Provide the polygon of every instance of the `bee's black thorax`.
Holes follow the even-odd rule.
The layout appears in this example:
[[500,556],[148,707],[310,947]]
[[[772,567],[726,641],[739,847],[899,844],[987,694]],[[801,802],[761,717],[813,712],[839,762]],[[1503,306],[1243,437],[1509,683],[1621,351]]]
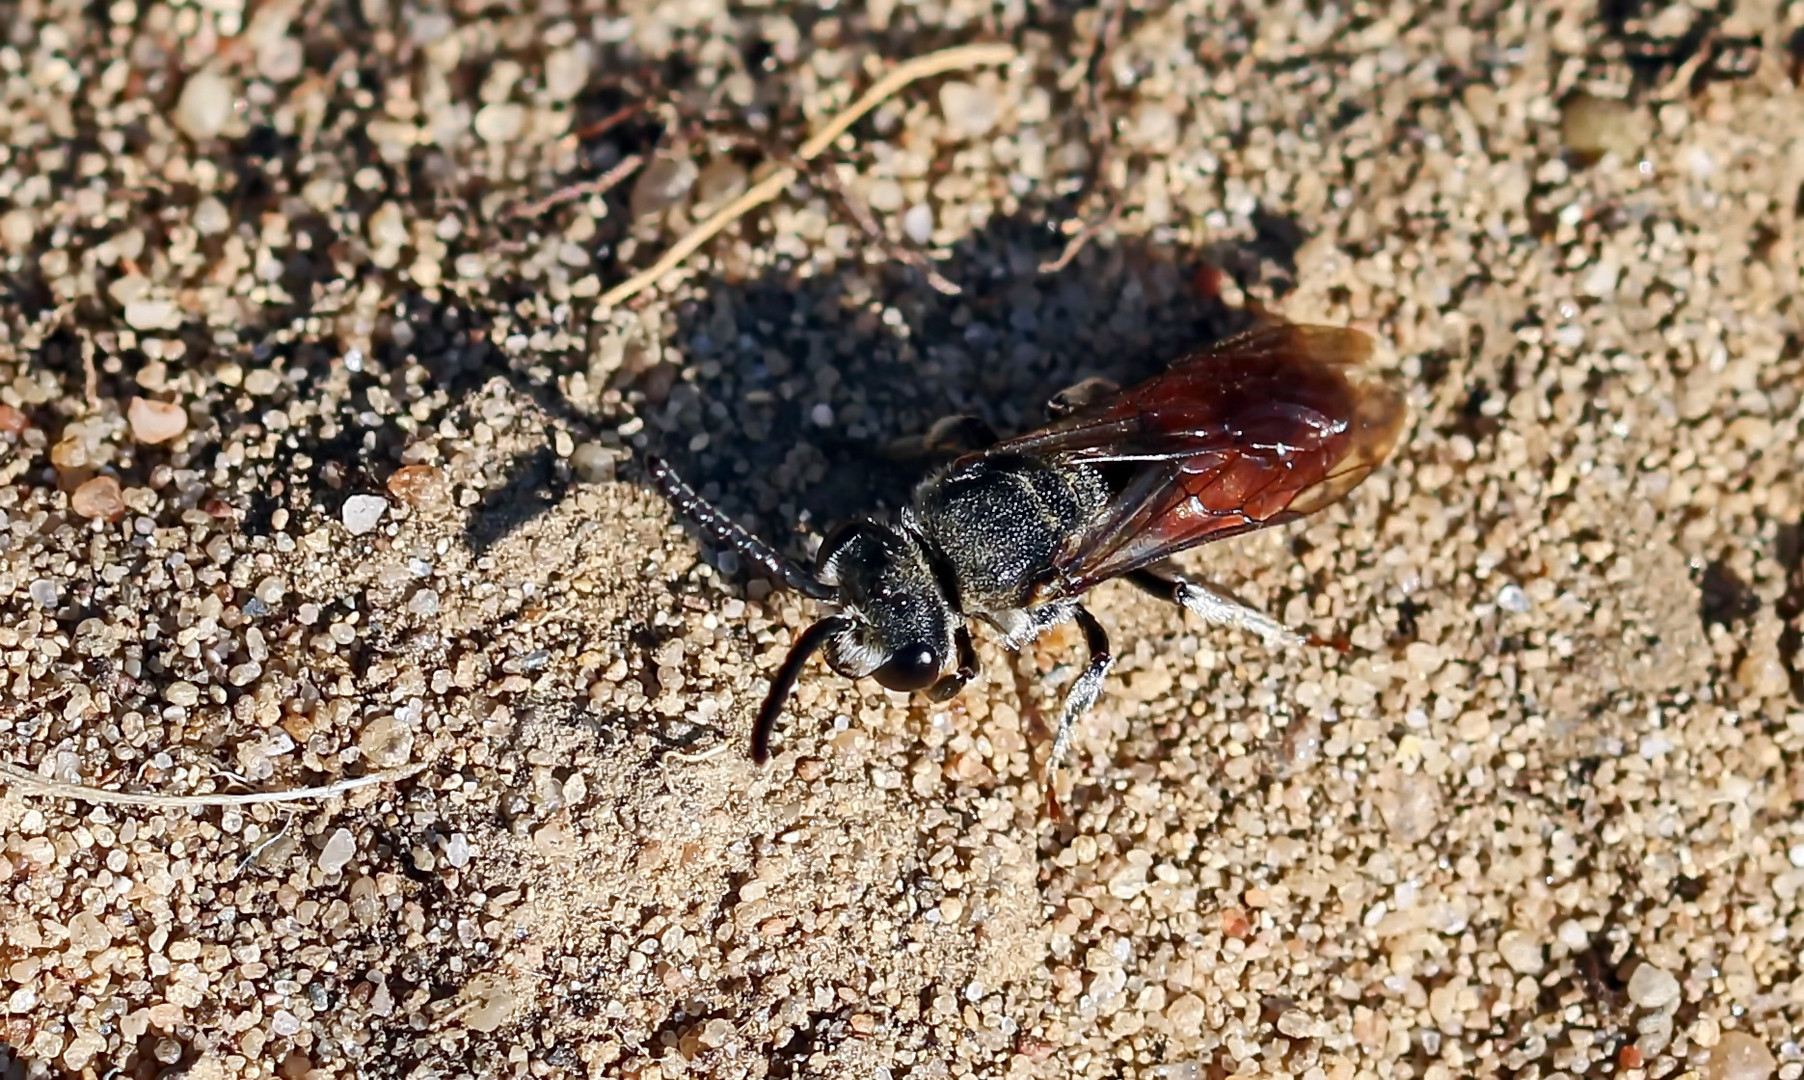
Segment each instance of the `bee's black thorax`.
[[1082,466],[1055,467],[1037,458],[1013,454],[980,456],[954,465],[926,480],[915,492],[909,526],[919,534],[947,594],[967,616],[1013,610],[1026,607],[1036,586],[1045,580],[1064,545],[1104,508],[1109,494],[1103,479],[1094,469]]

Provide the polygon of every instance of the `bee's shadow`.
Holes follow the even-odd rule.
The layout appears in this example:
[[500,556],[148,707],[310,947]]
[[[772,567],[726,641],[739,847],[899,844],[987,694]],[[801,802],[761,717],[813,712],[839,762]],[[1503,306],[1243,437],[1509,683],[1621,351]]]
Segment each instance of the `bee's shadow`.
[[938,292],[914,267],[847,263],[828,275],[804,276],[783,267],[742,282],[716,284],[704,299],[679,306],[676,335],[664,347],[681,358],[682,373],[654,368],[624,374],[620,389],[645,422],[644,449],[665,456],[682,476],[725,512],[794,556],[804,553],[799,530],[820,532],[847,518],[896,509],[933,463],[885,452],[893,441],[922,434],[945,415],[974,414],[1004,436],[1039,425],[1051,395],[1092,375],[1128,384],[1162,369],[1170,360],[1244,327],[1250,318],[1198,286],[1199,269],[1212,266],[1244,286],[1262,282],[1277,296],[1286,291],[1303,230],[1292,220],[1262,215],[1256,238],[1186,252],[1140,240],[1110,243],[1095,239],[1061,270],[1042,271],[1067,242],[1044,218],[996,219],[959,242],[933,267],[961,289],[957,296]]

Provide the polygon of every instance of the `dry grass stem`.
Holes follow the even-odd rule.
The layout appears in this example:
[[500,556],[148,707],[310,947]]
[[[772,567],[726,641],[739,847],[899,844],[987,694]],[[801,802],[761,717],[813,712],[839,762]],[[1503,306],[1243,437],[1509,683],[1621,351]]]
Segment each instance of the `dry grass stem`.
[[577,199],[610,191],[639,168],[644,162],[643,155],[632,154],[625,157],[612,168],[597,177],[561,188],[536,201],[524,204],[515,209],[515,216],[525,218],[537,217],[561,204]]
[[26,794],[72,799],[94,804],[168,808],[217,807],[326,800],[357,789],[412,776],[425,768],[423,763],[342,780],[326,785],[297,789],[229,794],[171,795],[126,792],[47,779],[11,765],[0,763],[0,781]]
[[[955,47],[909,60],[879,79],[867,92],[835,116],[803,144],[795,157],[804,164],[823,153],[837,138],[878,105],[912,82],[953,70],[1011,62],[1017,54],[1014,47],[1000,42]],[[639,272],[601,296],[597,306],[600,311],[610,310],[639,294],[675,268],[720,231],[755,208],[773,199],[800,174],[796,166],[784,163],[676,241],[651,267]]]

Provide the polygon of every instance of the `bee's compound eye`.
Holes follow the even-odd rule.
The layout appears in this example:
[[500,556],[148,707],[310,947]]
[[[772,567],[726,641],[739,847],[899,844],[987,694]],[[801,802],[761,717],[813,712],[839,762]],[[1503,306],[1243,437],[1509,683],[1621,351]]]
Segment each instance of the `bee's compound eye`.
[[933,650],[925,644],[913,644],[902,647],[872,675],[882,685],[891,690],[906,692],[923,689],[933,684],[938,678],[942,664]]

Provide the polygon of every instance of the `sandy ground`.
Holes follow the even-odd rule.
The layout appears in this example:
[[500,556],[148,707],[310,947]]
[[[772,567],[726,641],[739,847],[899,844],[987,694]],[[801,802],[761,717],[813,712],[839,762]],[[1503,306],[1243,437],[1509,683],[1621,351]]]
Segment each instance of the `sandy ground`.
[[[827,9],[698,1],[513,17],[496,5],[27,3],[0,5],[0,716],[4,759],[45,779],[173,795],[276,791],[402,767],[415,772],[322,802],[170,809],[94,805],[3,784],[0,818],[0,1062],[5,1076],[1160,1077],[1801,1076],[1804,744],[1800,269],[1804,130],[1797,55],[1801,3],[1156,4],[1108,20],[1067,6],[942,0]],[[1281,655],[1112,583],[1092,598],[1123,659],[1077,740],[1064,823],[1043,817],[1037,767],[1081,641],[1067,629],[1015,658],[982,641],[987,676],[946,707],[811,671],[765,769],[747,760],[749,714],[810,607],[702,548],[644,483],[642,452],[661,449],[737,517],[799,554],[836,518],[894,503],[913,475],[874,450],[959,410],[1018,431],[1050,392],[1093,373],[1129,379],[1236,326],[1245,299],[1378,334],[1415,417],[1393,464],[1314,520],[1195,552],[1185,563],[1294,624],[1354,647]],[[1013,42],[1021,59],[908,87],[825,155],[827,164],[624,309],[595,301],[900,58],[975,39]],[[1120,211],[1063,270],[1064,225]],[[596,181],[634,153],[651,162],[605,196]],[[1107,157],[1090,129],[1092,85],[1115,131]],[[961,292],[948,296],[898,252],[921,252]],[[1195,288],[1199,265],[1223,270],[1223,296]],[[883,231],[867,236],[828,178]]]

